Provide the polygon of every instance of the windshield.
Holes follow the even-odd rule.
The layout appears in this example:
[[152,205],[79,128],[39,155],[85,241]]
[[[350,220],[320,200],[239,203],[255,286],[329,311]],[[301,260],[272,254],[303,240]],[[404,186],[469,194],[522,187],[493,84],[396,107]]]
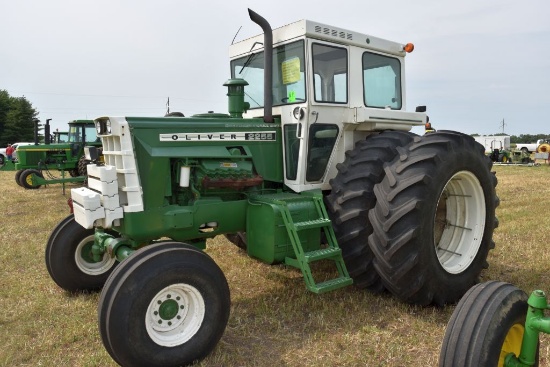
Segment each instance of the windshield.
[[53,142],[58,143],[64,143],[68,142],[68,133],[66,132],[54,132]]
[[[274,48],[273,57],[273,106],[303,102],[306,100],[305,75],[304,41],[300,40],[289,44],[279,46]],[[241,78],[247,81],[250,85],[245,86],[245,101],[250,103],[250,109],[264,107],[264,52],[262,51],[231,61],[231,70],[232,78]]]
[[82,130],[80,126],[76,126],[72,125],[74,126],[70,126],[69,130],[68,141],[71,142],[81,142],[82,140]]
[[96,130],[94,126],[74,125],[70,125],[69,129],[68,138],[68,142],[72,143],[83,142],[83,131],[85,128],[85,138],[86,142],[95,142],[97,139],[97,135]]

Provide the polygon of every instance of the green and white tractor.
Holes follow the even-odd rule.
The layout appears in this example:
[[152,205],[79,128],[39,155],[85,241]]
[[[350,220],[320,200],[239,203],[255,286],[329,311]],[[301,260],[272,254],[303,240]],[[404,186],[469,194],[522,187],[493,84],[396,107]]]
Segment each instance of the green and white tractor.
[[[230,46],[230,79],[226,82],[229,114],[208,113],[185,117],[102,117],[95,120],[97,134],[102,140],[104,160],[96,163],[96,149],[88,148],[88,186],[72,189],[73,214],[60,222],[50,235],[46,248],[46,265],[53,280],[66,291],[102,289],[99,305],[99,331],[105,347],[116,363],[126,366],[172,366],[189,364],[208,355],[221,338],[229,318],[230,294],[225,275],[204,250],[208,238],[225,234],[251,256],[270,264],[282,263],[300,269],[308,289],[318,294],[353,284],[376,292],[386,289],[405,302],[424,305],[456,302],[476,282],[491,248],[498,199],[495,190],[497,181],[483,147],[468,136],[455,131],[439,131],[419,137],[409,131],[415,126],[424,127],[427,117],[423,105],[414,112],[405,111],[405,54],[414,47],[304,19],[272,31],[266,19],[249,10],[250,18],[263,28],[263,34]],[[310,265],[321,260],[333,262],[335,278],[319,281]]]

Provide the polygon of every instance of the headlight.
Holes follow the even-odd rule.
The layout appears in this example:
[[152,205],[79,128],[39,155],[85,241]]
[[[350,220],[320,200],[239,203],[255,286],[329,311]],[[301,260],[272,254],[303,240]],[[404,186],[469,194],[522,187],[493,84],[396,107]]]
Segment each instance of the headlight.
[[98,135],[101,135],[103,133],[102,122],[100,121],[96,121],[95,126],[96,124],[96,131]]
[[96,126],[97,135],[101,135],[110,134],[111,132],[111,121],[107,118],[103,118],[105,119],[100,119],[96,120],[95,124]]
[[295,107],[293,111],[293,115],[295,119],[300,120],[304,117],[304,112],[303,108],[299,107]]

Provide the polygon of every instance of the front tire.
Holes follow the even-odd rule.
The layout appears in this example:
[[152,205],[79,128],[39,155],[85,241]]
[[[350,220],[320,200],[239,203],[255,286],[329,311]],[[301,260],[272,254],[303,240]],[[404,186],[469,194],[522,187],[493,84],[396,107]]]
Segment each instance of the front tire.
[[[493,281],[475,285],[463,297],[455,309],[448,323],[441,349],[439,361],[439,367],[463,367],[494,366],[503,367],[506,354],[513,353],[518,357],[520,353],[527,311],[528,307],[527,302],[528,296],[523,291],[508,283]],[[538,352],[535,358],[535,365],[538,366]]]
[[229,287],[223,273],[216,264],[208,255],[197,249],[184,244],[169,242],[148,246],[136,252],[116,269],[106,283],[101,296],[98,309],[99,328],[103,343],[114,360],[123,366],[176,366],[187,365],[203,358],[212,351],[223,334],[229,317],[230,305]]
[[374,190],[377,200],[375,208],[368,213],[374,230],[369,239],[369,245],[375,255],[374,265],[384,284],[394,295],[406,302],[423,305],[434,303],[441,305],[458,301],[469,288],[476,283],[483,268],[487,267],[486,259],[489,250],[495,246],[491,236],[496,225],[495,209],[499,202],[495,192],[496,177],[490,170],[492,162],[484,153],[483,147],[472,138],[461,133],[446,131],[438,131],[415,139],[393,162],[385,167],[386,177]]
[[111,258],[108,254],[104,254],[103,258],[97,262],[93,260],[91,249],[94,242],[94,229],[86,229],[76,222],[73,215],[71,214],[59,223],[54,229],[50,235],[46,247],[45,257],[46,267],[50,275],[56,284],[65,290],[70,292],[85,291],[92,291],[100,289],[104,284],[110,274],[116,266],[117,262],[115,258]]
[[35,184],[32,179],[33,174],[41,178],[43,178],[42,172],[38,170],[34,169],[26,169],[18,177],[20,185],[26,189],[37,189],[42,185],[38,184]]
[[332,191],[325,199],[328,213],[332,221],[338,243],[342,250],[343,257],[350,275],[354,280],[354,284],[361,288],[365,288],[378,292],[384,290],[380,279],[372,264],[374,257],[368,245],[368,237],[372,232],[372,226],[368,217],[368,211],[377,203],[373,191],[374,185],[380,182],[385,174],[383,166],[386,162],[390,162],[398,153],[398,149],[410,143],[416,135],[406,132],[383,132],[377,135],[369,136],[366,140],[358,142],[353,150],[347,151],[345,161],[337,165],[338,174],[330,183]]
[[21,182],[20,181],[20,177],[24,170],[18,170],[15,174],[15,182],[16,182],[18,186],[22,186]]

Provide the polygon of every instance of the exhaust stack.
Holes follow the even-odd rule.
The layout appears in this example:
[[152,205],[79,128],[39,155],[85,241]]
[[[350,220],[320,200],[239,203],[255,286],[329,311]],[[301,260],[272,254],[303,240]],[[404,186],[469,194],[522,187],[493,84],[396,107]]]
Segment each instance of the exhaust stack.
[[272,84],[273,44],[273,37],[271,25],[262,17],[250,9],[248,9],[250,19],[262,28],[264,35],[264,122],[269,123],[273,123],[272,107],[273,103],[272,96],[272,90],[273,82]]
[[51,137],[50,132],[50,121],[53,119],[47,119],[44,128],[44,143],[47,145],[51,143],[50,138]]

